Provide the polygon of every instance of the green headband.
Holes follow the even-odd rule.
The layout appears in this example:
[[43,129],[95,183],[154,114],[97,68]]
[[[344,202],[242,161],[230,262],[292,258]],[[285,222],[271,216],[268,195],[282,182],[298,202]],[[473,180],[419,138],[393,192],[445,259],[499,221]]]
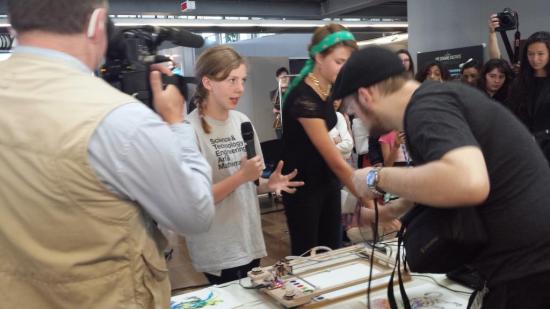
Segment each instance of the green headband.
[[348,31],[339,31],[330,34],[324,38],[317,44],[311,48],[310,53],[310,58],[306,62],[304,66],[298,75],[292,81],[288,88],[283,97],[283,103],[294,88],[313,70],[314,64],[314,57],[318,54],[322,52],[335,45],[344,41],[356,41],[352,33]]

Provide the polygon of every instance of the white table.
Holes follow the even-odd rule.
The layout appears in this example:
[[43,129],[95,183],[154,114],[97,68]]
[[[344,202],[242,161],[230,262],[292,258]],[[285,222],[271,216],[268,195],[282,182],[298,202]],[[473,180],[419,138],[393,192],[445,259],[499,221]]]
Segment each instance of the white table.
[[[426,277],[420,277],[413,273],[412,280],[404,283],[412,305],[413,301],[416,305],[423,304],[426,308],[428,303],[434,304],[434,308],[466,308],[469,296],[467,293],[471,293],[471,290],[453,282],[445,277],[445,275],[435,274],[426,275],[424,274],[418,274]],[[225,301],[214,306],[206,306],[205,309],[232,308],[255,308],[260,309],[283,308],[275,300],[258,290],[242,288],[238,281],[235,281],[218,286],[207,288],[212,291],[221,299],[225,299]],[[366,292],[358,296],[341,301],[329,304],[315,303],[315,301],[306,307],[325,308],[330,308],[363,309],[367,307],[366,284],[362,284],[355,287]],[[371,293],[371,301],[376,299],[387,298],[387,290],[383,289]],[[451,289],[464,292],[465,293],[458,293],[447,290],[440,287],[430,278]],[[179,295],[172,299],[185,298],[197,294],[197,291],[185,294]],[[394,289],[395,296],[399,298],[399,287],[395,284]],[[241,279],[242,285],[247,286],[250,284],[249,279]],[[325,294],[328,298],[330,300],[330,295]],[[204,290],[201,294],[205,295]]]

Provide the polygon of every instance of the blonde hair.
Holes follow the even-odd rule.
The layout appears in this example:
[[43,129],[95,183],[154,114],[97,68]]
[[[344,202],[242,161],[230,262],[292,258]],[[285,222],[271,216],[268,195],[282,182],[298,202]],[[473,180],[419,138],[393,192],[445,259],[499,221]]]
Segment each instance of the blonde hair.
[[220,45],[208,49],[199,56],[195,66],[195,75],[198,82],[195,93],[193,98],[196,102],[198,111],[201,118],[201,125],[205,133],[209,134],[212,130],[204,118],[204,105],[209,94],[208,90],[204,86],[202,82],[203,77],[216,81],[221,81],[227,78],[231,72],[231,71],[236,69],[241,65],[246,63],[244,58],[235,51],[232,47],[225,45]]
[[392,76],[376,84],[376,88],[377,86],[380,93],[380,94],[385,95],[389,95],[401,89],[407,81],[409,79],[407,76],[408,72],[403,72],[405,73],[393,76]]

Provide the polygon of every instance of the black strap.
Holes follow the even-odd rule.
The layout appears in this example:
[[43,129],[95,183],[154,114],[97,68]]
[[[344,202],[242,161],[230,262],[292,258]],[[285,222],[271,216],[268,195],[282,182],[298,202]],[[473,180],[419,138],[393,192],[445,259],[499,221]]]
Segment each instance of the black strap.
[[402,276],[401,267],[401,258],[399,258],[398,261],[399,261],[397,269],[398,273],[399,288],[400,288],[401,295],[404,306],[405,309],[411,309],[411,307],[409,299],[405,289],[403,280]]
[[514,35],[514,48],[513,59],[511,59],[512,63],[512,64],[516,64],[520,60],[519,57],[520,47],[521,35],[519,31],[520,30],[517,30]]
[[[397,302],[396,304],[394,293],[393,281],[397,264],[397,260],[392,271],[388,285],[388,292],[387,292],[389,304],[391,309],[398,309]],[[400,258],[398,257],[397,257],[398,260]],[[398,246],[399,248],[399,243]],[[399,256],[399,252],[398,255]]]
[[367,292],[367,299],[368,307],[370,308],[371,306],[370,297],[372,278],[374,263],[374,255],[376,247],[376,244],[378,240],[378,219],[379,221],[378,204],[376,199],[374,200],[375,212],[375,219],[373,235],[374,235],[372,247],[372,253],[371,251],[370,261],[369,278]]
[[499,31],[501,35],[504,44],[511,63],[516,64],[519,60],[519,54],[521,35],[519,31],[519,17],[517,13],[518,12],[514,12],[514,16],[516,20],[516,30],[514,36],[514,49],[512,49],[512,47],[509,41],[507,34],[505,30],[501,30]]
[[514,16],[516,20],[516,30],[514,36],[514,56],[512,61],[512,65],[513,64],[517,63],[520,59],[519,60],[520,47],[521,35],[519,29],[519,16],[517,12],[514,12]]
[[394,290],[394,276],[397,268],[398,279],[400,291],[403,304],[405,309],[411,309],[410,301],[405,290],[404,285],[402,278],[401,267],[401,248],[403,240],[403,235],[405,228],[403,224],[397,236],[398,240],[396,256],[396,260],[388,285],[388,300],[390,304],[390,309],[398,309],[398,307],[395,299]]
[[503,43],[504,43],[505,47],[506,50],[511,63],[514,64],[514,53],[511,45],[507,35],[506,31],[502,30],[503,31],[499,31],[501,35]]
[[479,291],[480,290],[474,290],[470,296],[468,302],[467,307],[465,308],[470,309],[473,304],[473,302],[474,302]]

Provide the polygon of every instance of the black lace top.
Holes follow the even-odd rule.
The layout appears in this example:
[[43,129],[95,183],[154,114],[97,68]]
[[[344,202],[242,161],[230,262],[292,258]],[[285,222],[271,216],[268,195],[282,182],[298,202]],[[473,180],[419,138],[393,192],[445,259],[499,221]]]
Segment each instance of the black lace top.
[[298,174],[295,180],[303,180],[306,187],[322,185],[338,185],[338,180],[326,163],[307,135],[297,118],[316,118],[323,119],[327,126],[327,131],[329,131],[336,125],[337,119],[335,111],[332,104],[326,102],[321,99],[314,90],[302,81],[291,93],[283,104],[283,159],[285,163],[284,171],[287,173],[294,169],[298,169]]

